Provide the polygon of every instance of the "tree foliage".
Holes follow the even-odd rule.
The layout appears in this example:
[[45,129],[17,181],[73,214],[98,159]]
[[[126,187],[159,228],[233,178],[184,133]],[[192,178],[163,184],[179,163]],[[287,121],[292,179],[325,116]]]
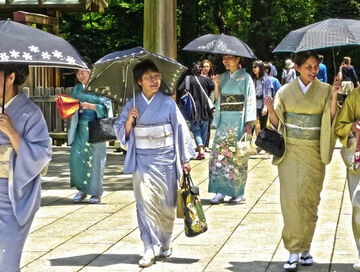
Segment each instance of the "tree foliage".
[[[178,7],[177,14],[178,26],[177,30],[178,36],[178,60],[188,66],[194,61],[200,58],[210,56],[186,52],[182,50],[185,45],[195,38],[208,33],[222,33],[236,36],[247,43],[261,60],[274,60],[279,69],[283,65],[283,61],[290,54],[273,54],[272,50],[281,40],[290,31],[327,18],[343,18],[360,19],[360,4],[358,0],[216,0],[177,0]],[[108,0],[109,6],[102,14],[91,13],[79,14],[73,14],[67,13],[63,15],[61,23],[61,32],[82,54],[90,57],[93,61],[112,51],[125,49],[142,44],[143,36],[143,14],[144,2],[139,0]],[[355,54],[356,48],[347,47],[334,50],[337,64],[345,54],[352,54],[353,60],[360,68],[360,61]],[[325,55],[325,62],[329,67],[332,62],[332,50],[324,50],[320,52]],[[215,62],[219,60],[214,58]]]

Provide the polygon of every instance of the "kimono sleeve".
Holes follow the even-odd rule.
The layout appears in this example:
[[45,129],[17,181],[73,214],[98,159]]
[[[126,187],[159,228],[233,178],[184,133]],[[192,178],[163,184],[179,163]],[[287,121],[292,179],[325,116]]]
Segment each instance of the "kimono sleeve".
[[256,92],[254,83],[250,76],[248,78],[247,88],[246,92],[247,94],[245,103],[246,103],[245,123],[246,122],[255,121],[256,119]]
[[343,146],[347,147],[348,143],[348,136],[350,135],[352,123],[356,120],[355,112],[356,106],[355,100],[356,96],[354,90],[345,100],[343,107],[341,108],[339,113],[337,117],[335,128],[335,132],[340,139],[341,142]]
[[174,102],[172,106],[171,117],[171,123],[174,131],[175,141],[175,147],[180,160],[180,163],[183,164],[190,161],[190,159],[195,157],[195,151],[193,146],[193,142],[186,122],[178,107]]
[[42,170],[50,161],[52,152],[51,143],[46,123],[41,111],[37,108],[33,113],[28,115],[28,119],[25,124],[24,134],[19,136],[21,136],[19,148],[17,153],[13,152],[11,157],[10,166],[10,172],[13,178],[9,177],[9,195],[14,211],[16,217],[20,225],[24,225],[33,215],[40,205],[40,174]]

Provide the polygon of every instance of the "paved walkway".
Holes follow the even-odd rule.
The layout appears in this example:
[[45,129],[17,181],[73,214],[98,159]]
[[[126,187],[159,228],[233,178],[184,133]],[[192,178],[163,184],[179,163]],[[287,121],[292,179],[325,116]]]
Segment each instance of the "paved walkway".
[[[108,148],[108,164],[105,175],[104,192],[101,204],[93,205],[86,203],[74,204],[71,199],[76,190],[69,188],[68,147],[54,147],[54,154],[47,176],[43,178],[42,197],[42,206],[37,214],[25,246],[22,261],[22,272],[79,271],[85,272],[118,271],[142,271],[137,264],[143,250],[136,219],[135,205],[130,176],[122,173],[124,156]],[[195,182],[199,185],[209,227],[208,232],[190,239],[184,235],[182,220],[176,219],[173,237],[174,252],[171,258],[159,261],[145,271],[187,271],[196,272],[200,271],[213,272],[218,271],[269,272],[282,271],[282,263],[288,256],[281,240],[282,220],[279,201],[279,182],[276,169],[267,158],[260,156],[251,159],[249,163],[249,176],[246,193],[247,199],[245,204],[230,205],[226,203],[219,205],[209,205],[208,199],[213,196],[207,193],[208,177],[208,159],[201,161],[192,161],[192,175]],[[341,272],[352,271],[352,264],[356,259],[356,251],[351,230],[351,206],[345,180],[345,170],[338,150],[336,148],[332,162],[328,168],[319,213],[319,218],[313,243],[312,254],[316,263],[311,267],[299,267],[298,271],[317,272],[333,271]]]

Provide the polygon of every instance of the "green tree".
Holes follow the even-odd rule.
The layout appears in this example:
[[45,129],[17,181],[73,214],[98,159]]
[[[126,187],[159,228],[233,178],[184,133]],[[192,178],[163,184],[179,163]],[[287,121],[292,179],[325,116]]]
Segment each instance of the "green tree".
[[142,45],[143,35],[143,2],[134,0],[108,0],[109,6],[106,8],[104,13],[67,13],[63,15],[60,26],[60,34],[69,41],[83,56],[88,56],[94,62],[103,56],[113,51],[127,49],[135,46]]

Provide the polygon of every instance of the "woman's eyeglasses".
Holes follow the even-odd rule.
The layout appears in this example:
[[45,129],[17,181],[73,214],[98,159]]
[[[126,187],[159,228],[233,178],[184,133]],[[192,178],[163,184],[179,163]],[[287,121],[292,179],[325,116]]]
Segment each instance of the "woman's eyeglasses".
[[257,66],[253,66],[252,69],[259,68]]

